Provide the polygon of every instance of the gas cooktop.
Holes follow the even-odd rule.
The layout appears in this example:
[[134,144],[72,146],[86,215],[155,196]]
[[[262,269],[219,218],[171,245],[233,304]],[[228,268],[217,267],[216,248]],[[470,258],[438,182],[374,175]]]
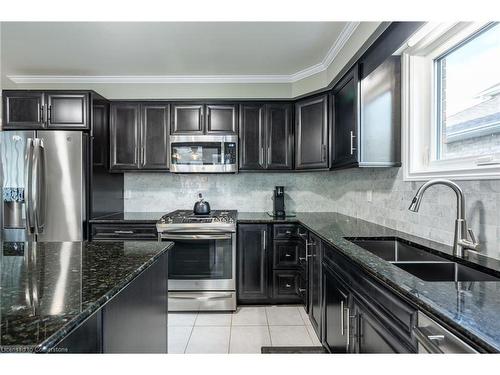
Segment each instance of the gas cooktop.
[[197,229],[220,229],[224,230],[235,231],[236,226],[237,212],[236,210],[213,210],[207,215],[196,215],[190,210],[176,210],[161,217],[157,224],[157,229],[159,233],[175,230],[180,230],[193,231]]

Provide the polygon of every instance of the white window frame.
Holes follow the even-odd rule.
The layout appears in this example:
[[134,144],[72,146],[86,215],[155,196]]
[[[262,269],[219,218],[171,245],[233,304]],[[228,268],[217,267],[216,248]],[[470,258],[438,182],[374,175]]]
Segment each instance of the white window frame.
[[500,154],[477,158],[477,156],[443,160],[436,160],[436,134],[435,130],[437,125],[436,72],[434,60],[489,24],[484,22],[460,22],[456,23],[428,23],[409,40],[402,54],[402,156],[404,175],[404,181],[418,181],[441,177],[460,180],[493,179],[500,179]]

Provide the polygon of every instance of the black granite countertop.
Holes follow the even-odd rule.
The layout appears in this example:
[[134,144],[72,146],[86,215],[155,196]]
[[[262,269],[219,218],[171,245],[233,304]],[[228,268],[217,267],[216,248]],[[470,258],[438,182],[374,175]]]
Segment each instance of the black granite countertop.
[[56,242],[48,243],[0,242],[0,352],[44,352],[48,351],[82,322],[118,293],[174,244],[170,242]]
[[[339,250],[371,275],[416,305],[425,312],[438,318],[464,335],[486,350],[496,352],[500,351],[500,282],[426,282],[402,270],[390,263],[345,239],[345,237],[398,237],[439,251],[451,257],[452,247],[417,237],[362,220],[335,213],[297,213],[296,217],[282,219],[270,217],[267,213],[256,213],[238,212],[238,223],[299,223]],[[472,255],[470,260],[477,265],[499,270],[499,262],[490,258]]]
[[118,213],[112,213],[98,216],[89,220],[90,223],[129,223],[131,224],[136,223],[155,224],[166,212],[120,212]]

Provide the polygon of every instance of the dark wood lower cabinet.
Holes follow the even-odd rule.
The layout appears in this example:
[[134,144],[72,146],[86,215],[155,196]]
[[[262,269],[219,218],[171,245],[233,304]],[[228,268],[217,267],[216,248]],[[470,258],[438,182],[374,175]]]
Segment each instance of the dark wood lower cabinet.
[[349,293],[347,288],[344,284],[331,268],[323,265],[323,289],[322,293],[323,297],[323,308],[324,344],[331,353],[347,353],[350,341],[350,327],[347,319],[349,319]]
[[52,352],[57,353],[167,353],[167,349],[168,285],[168,258],[167,254],[163,254],[157,261],[137,277],[133,281],[95,313],[60,342]]
[[269,246],[269,232],[267,224],[244,224],[238,226],[237,276],[237,297],[239,303],[265,303],[269,301],[270,293],[269,265],[270,259],[268,252]]
[[351,317],[347,317],[353,322],[353,339],[351,342],[350,351],[356,353],[409,353],[411,352],[407,346],[403,344],[402,340],[390,331],[386,327],[372,310],[360,301],[354,298],[350,309],[352,313]]
[[321,299],[322,279],[321,272],[322,264],[321,266],[322,244],[320,238],[310,233],[307,253],[308,261],[309,305],[308,303],[309,309],[308,314],[313,327],[317,333],[318,337],[322,337],[322,328],[321,324],[322,318],[322,303]]

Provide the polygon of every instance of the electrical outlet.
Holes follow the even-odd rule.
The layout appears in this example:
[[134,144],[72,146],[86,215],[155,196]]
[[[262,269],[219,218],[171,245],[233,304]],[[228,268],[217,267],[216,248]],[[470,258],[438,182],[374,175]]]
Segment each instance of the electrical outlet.
[[370,190],[367,190],[366,194],[366,198],[367,202],[372,202],[373,200],[373,192],[370,188]]

